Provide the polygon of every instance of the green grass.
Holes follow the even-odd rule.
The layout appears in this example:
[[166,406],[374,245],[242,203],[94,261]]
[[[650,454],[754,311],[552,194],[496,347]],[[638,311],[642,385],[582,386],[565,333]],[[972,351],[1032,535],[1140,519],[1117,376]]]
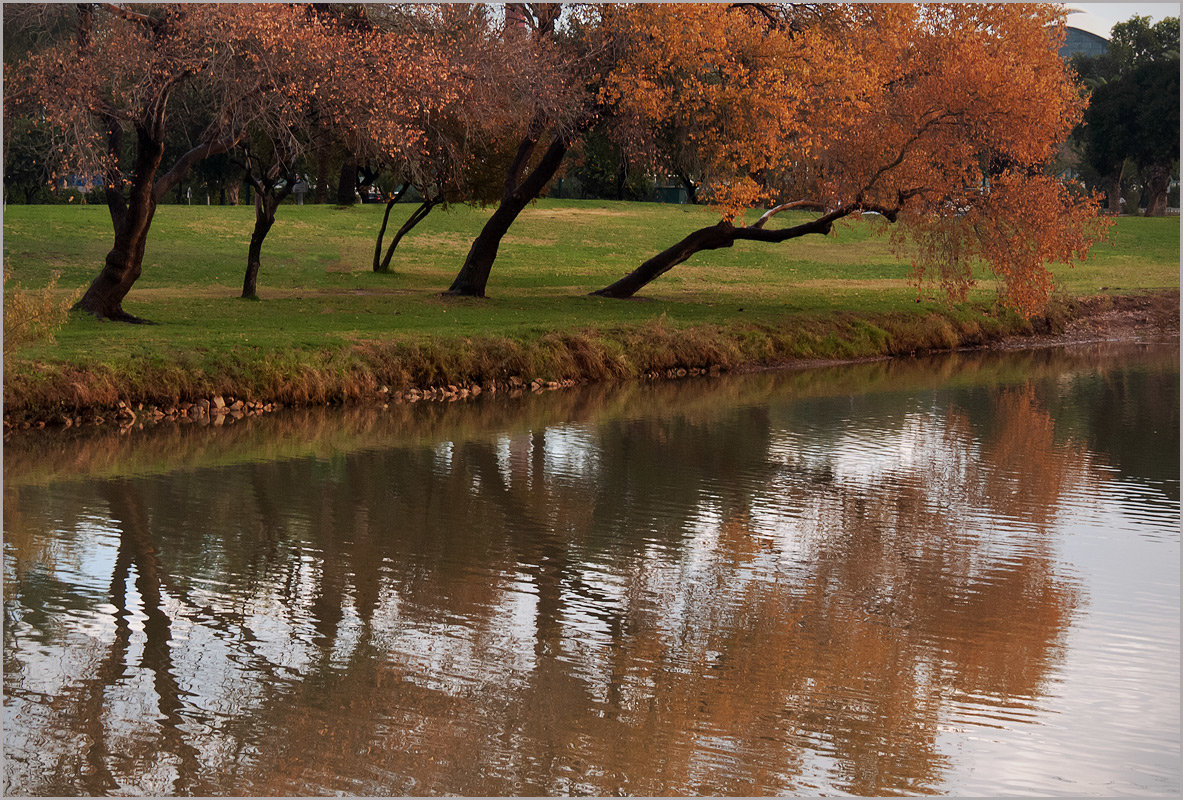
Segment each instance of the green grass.
[[[624,301],[587,296],[689,232],[718,220],[708,208],[634,203],[546,200],[526,210],[503,243],[484,300],[443,296],[489,211],[460,206],[435,212],[403,240],[386,275],[369,269],[382,206],[283,206],[264,248],[257,303],[238,299],[254,212],[251,207],[161,206],[155,215],[141,277],[123,304],[127,311],[159,323],[148,327],[106,323],[75,313],[52,344],[29,345],[6,359],[5,410],[46,402],[66,377],[85,383],[99,375],[110,384],[105,396],[169,379],[178,397],[237,382],[259,396],[311,369],[322,371],[321,381],[349,381],[360,369],[392,383],[473,378],[494,368],[559,378],[580,372],[572,358],[626,360],[647,349],[648,364],[660,366],[659,348],[674,346],[691,328],[709,357],[712,334],[729,332],[714,354],[718,359],[769,359],[790,355],[847,357],[909,348],[902,329],[928,326],[917,338],[950,338],[983,325],[995,288],[985,279],[966,305],[952,309],[942,301],[917,302],[917,290],[907,284],[908,267],[891,255],[882,219],[844,221],[830,237],[809,237],[778,245],[740,243],[730,249],[700,253],[644,289],[642,298]],[[44,285],[55,270],[63,296],[84,289],[97,272],[112,240],[105,206],[9,206],[4,214],[4,256],[16,282],[30,289]],[[1071,296],[1179,287],[1179,219],[1122,218],[1084,266],[1055,271],[1061,293]],[[583,371],[600,375],[636,372],[639,362],[626,367],[605,363]],[[575,335],[595,342],[595,353],[570,354]],[[402,204],[391,217],[393,226],[414,207]],[[772,224],[783,226],[809,215],[785,215]],[[335,391],[308,393],[307,401],[341,394]],[[406,365],[427,358],[434,366]]]

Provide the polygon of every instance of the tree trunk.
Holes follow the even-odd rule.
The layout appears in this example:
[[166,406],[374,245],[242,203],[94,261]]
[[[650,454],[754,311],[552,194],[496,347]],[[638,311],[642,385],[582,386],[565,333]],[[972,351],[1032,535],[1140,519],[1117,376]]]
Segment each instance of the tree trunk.
[[256,210],[256,219],[249,246],[247,264],[241,297],[245,299],[257,299],[257,278],[261,262],[261,249],[264,241],[274,222],[274,211],[265,207],[271,204],[262,202],[262,196],[257,193]]
[[1122,181],[1124,170],[1124,164],[1123,167],[1108,176],[1105,181],[1107,188],[1107,205],[1109,213],[1116,216],[1121,214],[1122,210],[1121,204],[1122,186]]
[[314,199],[314,203],[323,204],[327,202],[328,196],[328,186],[329,164],[331,149],[329,145],[327,131],[322,127],[318,134],[318,145],[316,162],[317,166],[316,185]]
[[347,153],[340,172],[337,193],[337,206],[350,206],[354,204],[357,186],[358,166],[356,157],[352,153]]
[[[613,284],[591,293],[593,295],[614,298],[629,298],[647,284],[700,251],[731,247],[738,240],[759,241],[777,243],[809,234],[828,234],[834,221],[858,210],[880,210],[850,206],[829,213],[817,219],[785,229],[767,230],[759,226],[737,227],[725,219],[715,225],[694,231],[677,243],[651,258]],[[890,209],[884,216],[894,222],[895,215]]]
[[357,175],[355,181],[355,188],[361,196],[361,200],[363,204],[371,202],[368,198],[368,189],[373,185],[380,175],[380,171],[371,168],[369,163],[362,165],[358,164]]
[[123,132],[121,124],[114,120],[108,120],[108,165],[104,173],[105,192],[114,230],[114,245],[107,255],[103,268],[73,309],[89,312],[102,319],[139,323],[147,322],[122,310],[122,302],[141,273],[148,232],[159,200],[172,188],[179,187],[190,169],[201,160],[229,150],[237,140],[231,133],[218,136],[216,131],[179,157],[164,175],[156,178],[163,158],[166,132],[166,115],[169,93],[167,88],[150,105],[143,118],[135,126],[137,138],[129,195],[125,199],[122,192],[123,175],[119,167]]
[[378,271],[389,272],[389,265],[394,252],[402,238],[424,219],[439,202],[439,200],[426,200],[419,207],[404,223],[397,232],[390,245]]
[[1146,216],[1165,216],[1167,206],[1167,197],[1170,180],[1170,169],[1168,165],[1156,164],[1147,168],[1144,172],[1146,176],[1146,186],[1148,197]]
[[685,187],[687,194],[687,199],[689,204],[697,204],[697,193],[698,185],[685,173],[679,170],[676,174]]
[[447,293],[466,296],[484,297],[488,279],[499,248],[500,242],[516,218],[525,207],[526,202],[514,202],[502,202],[474,241],[460,271],[449,288]]
[[294,176],[288,174],[284,187],[277,191],[273,182],[261,183],[256,188],[256,219],[248,250],[248,257],[241,299],[257,299],[257,278],[261,262],[261,249],[265,239],[274,224],[278,207],[291,191],[294,184]]
[[[104,267],[73,308],[90,313],[101,319],[138,323],[147,321],[124,312],[122,302],[141,273],[147,235],[155,212],[154,179],[164,152],[163,137],[157,138],[142,126],[137,126],[137,150],[129,197],[125,200],[116,183],[106,179],[109,210],[114,227],[114,242],[105,259]],[[113,147],[121,141],[121,131],[110,130],[109,139]]]
[[642,263],[639,267],[609,286],[593,292],[593,295],[615,298],[630,298],[642,287],[687,259],[699,251],[731,247],[735,240],[734,233],[737,229],[729,222],[723,221],[711,227],[703,228],[693,232],[677,243]]
[[406,182],[392,198],[387,201],[382,222],[377,237],[374,251],[372,268],[374,272],[382,272],[386,271],[386,267],[381,261],[381,254],[384,235],[387,228],[389,217],[393,207],[404,195],[408,189],[410,184]]
[[[500,204],[473,243],[464,264],[446,293],[455,295],[484,297],[488,278],[502,238],[524,208],[535,199],[557,171],[570,145],[570,141],[564,136],[557,136],[551,144],[539,163],[520,184],[514,186],[515,170],[511,168],[506,190]],[[530,141],[524,141],[519,148],[519,158],[523,150],[528,152]]]

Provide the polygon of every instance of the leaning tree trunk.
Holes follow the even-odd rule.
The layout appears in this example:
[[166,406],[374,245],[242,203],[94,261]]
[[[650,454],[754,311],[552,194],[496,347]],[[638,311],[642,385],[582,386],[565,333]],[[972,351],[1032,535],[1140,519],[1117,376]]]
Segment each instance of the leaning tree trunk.
[[106,257],[103,268],[73,309],[89,312],[102,319],[139,323],[147,322],[125,312],[120,305],[141,273],[147,237],[158,201],[172,188],[177,187],[195,164],[208,157],[227,151],[237,139],[233,134],[211,130],[210,135],[177,159],[163,176],[156,177],[163,158],[170,84],[162,93],[153,99],[135,128],[137,137],[133,169],[127,183],[131,185],[126,199],[122,192],[124,177],[119,165],[123,149],[123,129],[117,120],[108,120],[108,165],[104,173],[105,192],[114,230],[113,247]]
[[257,278],[261,262],[261,251],[263,243],[274,222],[274,211],[268,212],[264,210],[264,204],[261,197],[257,193],[256,212],[256,219],[249,246],[247,264],[241,297],[245,299],[257,299]]
[[257,278],[261,263],[261,250],[265,239],[274,224],[277,209],[290,192],[294,182],[290,175],[283,188],[277,191],[273,184],[256,186],[256,219],[249,246],[247,263],[241,299],[257,299]]
[[[538,196],[557,171],[571,143],[565,136],[556,136],[538,164],[519,185],[512,185],[517,168],[511,168],[509,180],[500,204],[474,241],[463,266],[446,293],[456,295],[484,297],[488,279],[502,239],[521,211]],[[523,162],[533,147],[534,141],[525,140],[519,148],[518,162]]]
[[[147,236],[156,207],[154,192],[154,179],[164,152],[163,137],[154,137],[144,126],[137,126],[137,150],[129,197],[124,199],[115,175],[107,175],[105,181],[108,206],[114,229],[113,246],[106,256],[103,268],[73,309],[91,313],[101,319],[138,323],[147,321],[124,312],[122,302],[141,273]],[[108,133],[109,148],[116,152],[122,143],[122,129],[114,123]]]
[[695,231],[674,245],[647,260],[634,270],[609,286],[593,292],[593,295],[616,298],[630,298],[642,287],[700,251],[731,247],[735,240],[736,229],[730,222],[722,221],[715,225]]
[[148,232],[155,209],[155,201],[149,196],[144,202],[130,202],[121,223],[117,228],[112,249],[107,253],[103,268],[82,297],[73,308],[91,313],[99,318],[132,323],[143,323],[147,321],[123,311],[121,304],[142,271],[142,263]]
[[389,272],[389,266],[394,252],[402,238],[424,219],[440,201],[436,199],[430,199],[423,202],[404,223],[396,233],[377,271],[384,272]]
[[731,247],[738,240],[759,241],[777,243],[809,234],[828,234],[834,221],[858,210],[877,210],[893,222],[896,214],[891,210],[857,206],[849,206],[829,213],[817,219],[785,229],[767,230],[761,226],[772,215],[767,213],[760,222],[750,227],[737,227],[725,219],[712,226],[696,230],[672,246],[651,258],[613,284],[591,293],[593,295],[614,298],[629,298],[644,286],[700,251]]

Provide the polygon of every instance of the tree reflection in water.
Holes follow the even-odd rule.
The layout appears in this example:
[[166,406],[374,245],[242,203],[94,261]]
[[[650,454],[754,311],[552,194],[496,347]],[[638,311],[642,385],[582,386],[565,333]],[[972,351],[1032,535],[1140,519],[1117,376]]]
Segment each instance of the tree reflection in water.
[[[952,763],[940,746],[942,729],[1033,719],[1084,593],[1056,558],[1054,529],[1064,497],[1102,479],[1082,437],[1061,435],[1031,382],[939,396],[923,393],[785,399],[757,377],[754,401],[660,402],[657,411],[596,417],[588,407],[545,425],[300,458],[175,471],[144,479],[105,479],[6,489],[5,688],[9,791],[39,795],[139,791],[177,794],[612,794],[921,793],[939,791]],[[58,532],[52,547],[28,528]]]

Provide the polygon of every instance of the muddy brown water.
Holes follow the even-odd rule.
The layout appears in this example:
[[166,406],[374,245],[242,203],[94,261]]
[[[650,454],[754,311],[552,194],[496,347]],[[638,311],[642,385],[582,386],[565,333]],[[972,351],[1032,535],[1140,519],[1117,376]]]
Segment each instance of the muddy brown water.
[[392,795],[715,794],[1177,794],[1179,790],[1179,354],[1177,341],[977,354],[824,369],[573,390],[523,398],[482,397],[472,403],[280,414],[217,428],[169,426],[125,433],[10,437],[4,449],[4,755],[8,794]]

